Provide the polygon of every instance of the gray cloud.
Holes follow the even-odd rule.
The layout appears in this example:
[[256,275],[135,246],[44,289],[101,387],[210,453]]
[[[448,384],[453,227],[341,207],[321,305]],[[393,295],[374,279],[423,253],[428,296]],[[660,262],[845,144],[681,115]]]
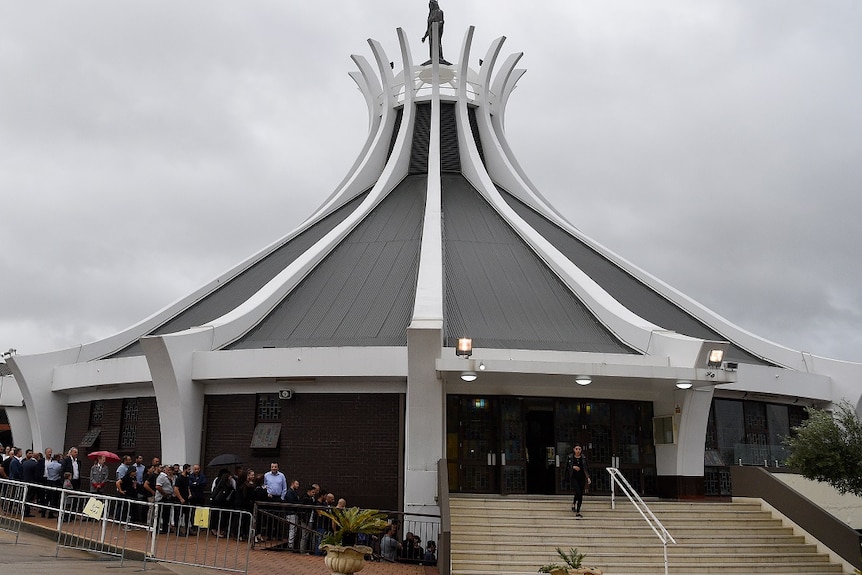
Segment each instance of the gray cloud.
[[[364,102],[348,76],[351,52],[372,58],[365,38],[378,38],[392,59],[400,59],[395,28],[402,25],[413,42],[415,60],[423,56],[425,2],[349,2],[282,3],[257,0],[248,2],[81,2],[48,6],[19,3],[6,6],[0,24],[0,192],[2,197],[0,347],[37,352],[98,339],[143,319],[293,229],[333,190],[361,148],[367,124]],[[511,98],[506,123],[509,140],[532,180],[572,223],[624,257],[746,329],[781,344],[819,354],[859,360],[862,318],[858,253],[862,143],[860,7],[854,2],[639,1],[526,3],[502,0],[442,5],[447,15],[445,46],[450,61],[456,59],[467,25],[476,24],[473,66],[496,36],[508,36],[502,52],[525,51],[521,64],[528,72]]]

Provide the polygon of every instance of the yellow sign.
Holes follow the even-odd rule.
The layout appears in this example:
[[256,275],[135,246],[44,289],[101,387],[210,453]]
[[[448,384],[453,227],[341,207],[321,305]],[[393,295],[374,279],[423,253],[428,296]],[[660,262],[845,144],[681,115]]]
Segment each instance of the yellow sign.
[[210,508],[196,508],[194,516],[193,523],[196,527],[201,527],[208,528],[210,521]]
[[101,520],[103,516],[105,506],[103,502],[91,497],[88,501],[86,505],[83,510],[83,514],[93,519],[97,520]]

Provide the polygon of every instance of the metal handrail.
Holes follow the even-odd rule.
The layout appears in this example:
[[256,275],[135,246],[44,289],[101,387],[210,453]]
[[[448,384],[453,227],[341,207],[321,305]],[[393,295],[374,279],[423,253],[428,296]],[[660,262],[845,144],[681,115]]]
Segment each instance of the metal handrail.
[[621,490],[628,498],[650,527],[660,540],[662,542],[664,559],[665,575],[668,575],[668,560],[667,547],[668,541],[676,544],[675,540],[646,504],[635,490],[631,486],[619,469],[612,467],[608,467],[607,470],[611,477],[611,508],[615,510],[615,487],[618,482]]

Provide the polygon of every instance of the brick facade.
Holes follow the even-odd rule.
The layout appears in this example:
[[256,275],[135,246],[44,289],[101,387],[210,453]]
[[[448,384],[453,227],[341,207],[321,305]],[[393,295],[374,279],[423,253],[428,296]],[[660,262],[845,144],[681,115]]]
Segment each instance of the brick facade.
[[[82,476],[87,477],[92,463],[86,456],[89,452],[101,450],[110,451],[122,456],[127,454],[133,456],[143,454],[148,464],[152,457],[161,455],[161,442],[157,402],[154,397],[138,398],[138,412],[136,426],[136,440],[134,449],[120,449],[120,437],[122,421],[123,399],[102,400],[101,432],[92,447],[84,447],[79,444],[89,429],[93,402],[72,403],[68,405],[66,431],[66,445],[61,447],[50,446],[57,452],[61,449],[64,453],[73,446],[78,447]],[[112,480],[117,463],[109,464]]]
[[[236,454],[258,473],[268,471],[272,461],[276,461],[288,480],[297,479],[304,486],[315,481],[338,497],[344,497],[350,506],[395,510],[399,509],[399,490],[403,451],[400,441],[403,419],[400,394],[295,394],[293,399],[281,401],[281,432],[278,450],[251,450],[250,445],[255,425],[256,399],[255,395],[207,396],[205,462],[224,452]],[[206,469],[208,476],[218,473],[216,469]]]
[[[315,481],[338,497],[344,497],[350,506],[395,510],[400,508],[400,480],[403,463],[401,440],[403,425],[402,395],[396,394],[296,394],[293,399],[281,401],[281,431],[279,447],[273,450],[251,450],[250,445],[256,421],[256,395],[209,396],[205,397],[206,423],[202,464],[208,477],[214,477],[218,469],[206,469],[206,463],[219,454],[232,452],[244,460],[246,466],[259,473],[268,471],[272,461],[276,461],[289,480],[298,479],[303,486]],[[74,445],[79,448],[83,477],[87,476],[92,463],[85,455],[91,451],[108,450],[121,455],[144,454],[147,464],[153,456],[162,454],[157,404],[154,398],[139,398],[135,449],[120,450],[123,400],[102,400],[101,434],[92,447],[86,448],[79,445],[89,428],[92,402],[69,403],[64,452]],[[113,477],[116,463],[110,465]]]

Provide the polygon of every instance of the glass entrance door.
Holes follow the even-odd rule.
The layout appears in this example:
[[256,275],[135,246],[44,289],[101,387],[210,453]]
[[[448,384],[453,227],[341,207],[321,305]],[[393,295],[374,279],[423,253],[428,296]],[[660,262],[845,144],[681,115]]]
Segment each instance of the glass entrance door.
[[575,443],[583,445],[591,470],[591,493],[610,493],[610,479],[604,468],[611,466],[619,467],[634,488],[644,495],[655,494],[655,453],[652,437],[652,405],[648,402],[496,396],[477,397],[452,395],[447,398],[447,454],[450,490],[458,492],[513,494],[517,493],[564,494],[573,492],[564,480],[566,458]]
[[526,400],[525,410],[526,432],[526,443],[528,456],[527,467],[527,493],[536,494],[556,494],[555,478],[559,465],[554,428],[554,405],[553,400],[536,399],[532,398]]
[[610,403],[606,401],[578,400],[558,400],[556,404],[555,424],[557,443],[557,449],[561,462],[556,479],[557,493],[572,493],[571,486],[564,481],[566,457],[571,453],[574,445],[579,444],[583,447],[590,469],[591,484],[589,488],[591,492],[610,492],[609,477],[603,470],[611,464],[611,410]]
[[527,493],[527,468],[528,456],[525,441],[525,428],[523,399],[512,397],[500,397],[501,409],[500,427],[502,440],[500,468],[501,478],[501,494]]
[[[447,457],[449,464],[450,491],[454,479],[456,491],[475,493],[499,493],[498,465],[499,445],[498,431],[499,412],[496,398],[484,398],[457,396],[449,396],[447,407]],[[453,460],[457,463],[452,466]]]

